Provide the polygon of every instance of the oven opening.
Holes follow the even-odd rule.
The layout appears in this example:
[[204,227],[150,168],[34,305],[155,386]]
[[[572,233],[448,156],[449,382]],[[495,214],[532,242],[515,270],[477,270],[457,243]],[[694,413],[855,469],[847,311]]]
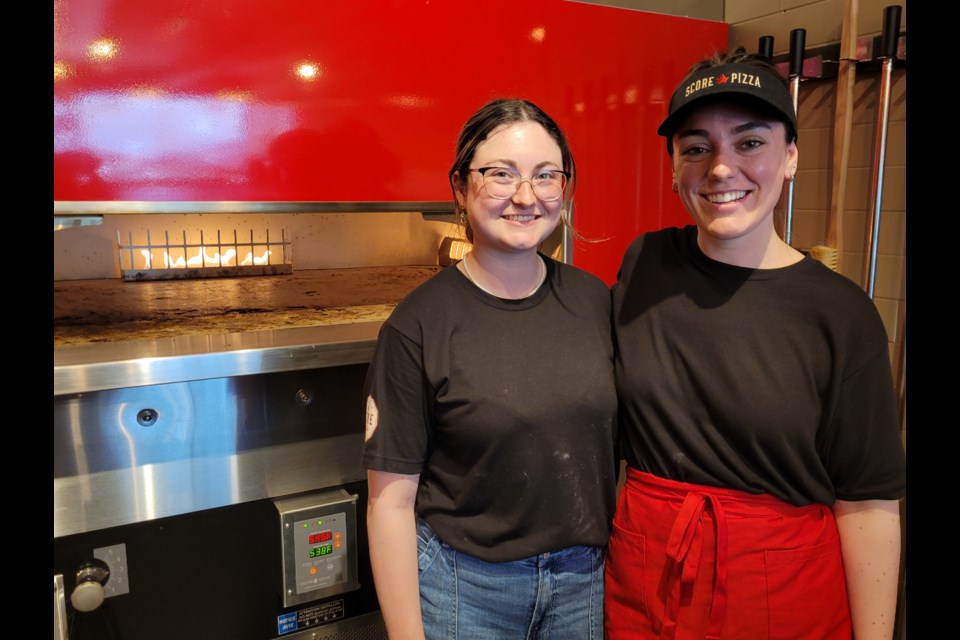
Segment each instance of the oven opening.
[[231,234],[223,234],[218,229],[215,238],[206,237],[201,229],[197,240],[189,238],[186,230],[182,230],[179,238],[171,239],[169,231],[164,232],[162,242],[155,242],[147,228],[144,240],[135,243],[133,232],[128,230],[126,245],[122,242],[120,232],[117,237],[117,251],[121,277],[128,281],[269,275],[289,274],[293,272],[292,243],[288,238],[286,229],[282,230],[279,239],[271,240],[269,227],[258,235],[250,228],[248,237],[234,229]]

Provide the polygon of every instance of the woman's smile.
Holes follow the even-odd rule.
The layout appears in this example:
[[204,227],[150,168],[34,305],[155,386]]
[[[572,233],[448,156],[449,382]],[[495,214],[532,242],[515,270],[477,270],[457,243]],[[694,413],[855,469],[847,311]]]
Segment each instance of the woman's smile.
[[715,193],[704,194],[702,197],[713,204],[723,204],[741,200],[746,197],[749,192],[744,190],[739,191],[734,191]]

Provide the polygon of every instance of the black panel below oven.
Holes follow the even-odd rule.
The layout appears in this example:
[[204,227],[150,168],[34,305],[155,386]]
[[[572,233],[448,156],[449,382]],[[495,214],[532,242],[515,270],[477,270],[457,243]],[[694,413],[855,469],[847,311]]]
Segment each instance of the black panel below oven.
[[[357,495],[357,545],[359,589],[286,609],[282,605],[282,569],[280,519],[273,501],[266,499],[54,539],[54,574],[63,574],[70,640],[208,640],[221,638],[233,640],[266,640],[279,637],[278,619],[281,615],[316,608],[342,615],[341,621],[379,611],[367,550],[366,525],[367,483],[355,482],[341,486],[346,492]],[[74,611],[68,600],[75,587],[77,568],[93,557],[95,549],[124,544],[129,593],[106,598],[100,607],[88,613]],[[318,623],[313,629],[320,633],[328,623]],[[302,628],[289,636],[297,637]]]

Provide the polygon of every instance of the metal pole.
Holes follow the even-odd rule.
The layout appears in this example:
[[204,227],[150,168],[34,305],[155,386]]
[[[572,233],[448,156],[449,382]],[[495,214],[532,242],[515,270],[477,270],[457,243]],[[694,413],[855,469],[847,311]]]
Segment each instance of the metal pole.
[[[798,114],[798,101],[799,85],[803,70],[803,63],[805,52],[805,29],[795,29],[790,32],[790,58],[789,71],[790,91],[793,101],[794,112]],[[787,244],[791,244],[792,236],[794,192],[795,179],[788,182],[787,205],[784,235],[784,239]]]
[[872,175],[871,209],[872,217],[868,219],[866,261],[864,267],[865,290],[872,299],[874,295],[877,253],[880,225],[883,180],[889,111],[891,75],[896,53],[900,26],[901,6],[893,5],[885,8],[882,47],[882,67],[879,112],[876,141],[875,160]]

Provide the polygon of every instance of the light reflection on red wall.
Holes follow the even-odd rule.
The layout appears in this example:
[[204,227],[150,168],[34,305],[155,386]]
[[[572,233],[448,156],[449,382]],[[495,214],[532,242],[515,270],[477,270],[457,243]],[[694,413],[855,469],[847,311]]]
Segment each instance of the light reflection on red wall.
[[[669,189],[669,167],[662,140],[654,135],[671,89],[693,61],[727,44],[726,24],[557,0],[533,3],[496,0],[482,3],[369,0],[306,2],[299,0],[225,0],[220,2],[111,0],[59,0],[54,3],[54,199],[58,201],[140,200],[153,201],[449,201],[448,171],[457,132],[468,115],[491,97],[516,95],[536,101],[565,128],[578,162],[577,227],[588,237],[609,239],[598,244],[576,244],[574,262],[610,281],[626,243],[638,232],[688,221]],[[296,73],[303,63],[313,64],[317,74],[306,78]]]

